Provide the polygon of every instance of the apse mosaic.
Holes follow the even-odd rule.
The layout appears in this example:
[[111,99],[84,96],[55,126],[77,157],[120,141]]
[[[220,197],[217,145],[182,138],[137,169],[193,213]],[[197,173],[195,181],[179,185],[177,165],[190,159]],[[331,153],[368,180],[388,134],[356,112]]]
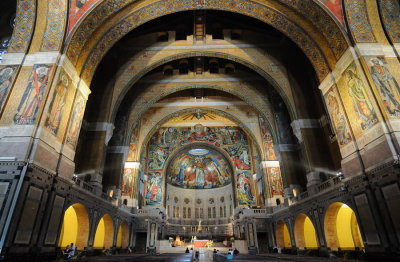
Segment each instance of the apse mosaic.
[[[196,125],[192,127],[162,127],[152,136],[149,142],[148,149],[147,170],[149,174],[148,179],[154,177],[154,174],[164,174],[166,169],[165,164],[171,153],[179,147],[194,142],[201,142],[213,145],[226,151],[234,168],[234,173],[237,182],[242,177],[241,182],[236,185],[239,197],[238,198],[240,205],[254,205],[256,202],[253,191],[252,180],[252,169],[249,145],[246,134],[238,127],[206,127],[202,125]],[[226,174],[232,173],[217,165],[223,162],[223,158],[211,158],[207,157],[200,161],[197,157],[188,153],[183,165],[176,163],[171,169],[172,175],[169,182],[176,185],[189,188],[212,188],[222,186],[230,183],[229,180],[225,180]],[[158,191],[156,195],[154,189],[145,185],[146,205],[153,205],[157,202],[151,201],[148,196],[162,195],[162,187],[157,187]],[[194,172],[188,172],[186,177],[185,169],[189,166],[196,169]],[[212,167],[212,172],[200,171],[204,167]],[[196,178],[199,174],[199,179]]]
[[172,185],[190,189],[205,189],[218,188],[227,185],[231,183],[232,172],[226,159],[219,153],[212,150],[201,148],[197,148],[189,150],[178,155],[173,159],[169,166],[167,173],[167,181]]

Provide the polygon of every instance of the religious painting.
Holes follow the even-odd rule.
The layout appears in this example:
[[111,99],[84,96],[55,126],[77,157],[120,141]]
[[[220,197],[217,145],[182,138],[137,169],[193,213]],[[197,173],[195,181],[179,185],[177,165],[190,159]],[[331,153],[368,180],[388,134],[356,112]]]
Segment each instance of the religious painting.
[[239,145],[236,145],[225,148],[231,157],[233,162],[233,164],[237,169],[242,170],[248,170],[251,168],[249,155],[249,151],[247,146],[242,144],[237,144]]
[[370,66],[370,71],[372,79],[376,86],[378,90],[379,96],[388,115],[393,118],[400,118],[400,88],[398,83],[392,75],[388,69],[386,60],[382,57],[371,57],[373,58],[368,58]]
[[280,167],[268,167],[267,169],[269,185],[272,198],[274,196],[283,196],[283,187],[281,174],[280,169]]
[[0,70],[0,112],[2,110],[12,85],[15,76],[15,72],[18,66],[14,65],[15,66],[9,66],[1,67]]
[[259,122],[262,139],[263,146],[264,152],[264,159],[269,161],[273,161],[277,160],[276,154],[275,153],[273,139],[268,125],[266,120],[261,116],[259,116]]
[[330,117],[336,134],[337,140],[340,146],[343,146],[348,144],[352,139],[351,137],[349,128],[342,108],[338,100],[338,98],[336,94],[333,90],[334,89],[330,89],[325,96],[324,96]]
[[343,26],[344,24],[344,16],[343,12],[342,1],[340,0],[319,0],[321,3],[325,5],[338,20]]
[[136,168],[124,168],[123,179],[122,188],[121,190],[122,196],[127,196],[131,198],[136,198],[136,192],[137,194],[136,187],[136,180],[138,169]]
[[239,204],[240,205],[252,205],[256,204],[255,198],[253,194],[252,183],[252,175],[251,173],[247,171],[242,171],[244,172],[241,172],[236,175],[237,181],[237,186],[236,184],[237,192],[237,196]]
[[232,171],[227,161],[220,153],[204,148],[195,148],[182,153],[175,156],[168,168],[167,175],[167,182],[175,186],[191,189],[205,189],[218,188],[227,185],[231,183]]
[[137,146],[138,148],[137,142],[138,144],[138,139],[140,127],[139,123],[133,130],[132,133],[129,148],[128,154],[127,161],[137,161],[138,150]]
[[17,108],[17,112],[14,116],[14,123],[20,125],[30,125],[35,123],[38,113],[42,105],[48,83],[48,79],[50,75],[52,68],[51,66],[43,64],[35,64],[33,68],[32,72],[30,76],[21,100]]
[[150,149],[150,153],[148,156],[149,160],[148,164],[149,170],[158,170],[162,169],[167,158],[169,154],[169,150],[170,149],[159,146],[152,146]]
[[148,205],[161,205],[162,203],[162,181],[163,183],[162,175],[159,171],[154,173],[149,173],[145,182],[145,204]]
[[68,32],[72,32],[71,31],[75,25],[86,12],[100,0],[71,0],[70,2],[69,19]]
[[64,106],[66,102],[67,94],[67,90],[71,80],[66,73],[62,71],[60,75],[59,81],[55,89],[55,94],[54,92],[53,98],[50,105],[48,115],[46,121],[45,126],[53,135],[57,135],[60,124],[62,117]]
[[75,148],[78,141],[78,139],[81,127],[84,112],[85,108],[85,99],[80,95],[78,95],[75,102],[72,112],[71,119],[69,127],[67,134],[66,143],[70,145],[74,148]]
[[353,62],[345,71],[343,75],[338,82],[339,89],[349,118],[353,120],[351,125],[354,125],[354,131],[357,138],[360,137],[363,132],[368,130],[374,126],[378,121],[376,113],[369,96],[366,90],[366,88],[356,68],[355,62]]

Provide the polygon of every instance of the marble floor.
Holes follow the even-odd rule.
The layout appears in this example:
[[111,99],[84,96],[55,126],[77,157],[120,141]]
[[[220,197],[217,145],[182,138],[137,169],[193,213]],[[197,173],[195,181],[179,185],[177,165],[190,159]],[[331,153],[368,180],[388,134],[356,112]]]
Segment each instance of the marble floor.
[[[167,262],[191,262],[191,254],[170,254],[161,254],[150,256],[151,255],[141,254],[117,255],[107,256],[91,257],[78,259],[74,261],[99,262],[103,261],[106,262],[144,262],[148,261]],[[300,256],[294,255],[272,254],[264,254],[259,255],[243,255],[235,256],[233,261],[242,262],[252,261],[265,262],[313,262],[328,261],[328,258],[314,257]],[[206,253],[202,253],[204,254],[200,254],[200,262],[213,262],[212,258]],[[336,262],[348,261],[350,260],[335,259]]]

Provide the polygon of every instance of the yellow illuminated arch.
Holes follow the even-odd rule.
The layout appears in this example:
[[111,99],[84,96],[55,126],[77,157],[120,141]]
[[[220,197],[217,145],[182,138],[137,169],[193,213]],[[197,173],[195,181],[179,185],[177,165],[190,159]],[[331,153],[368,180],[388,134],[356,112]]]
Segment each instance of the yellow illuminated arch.
[[105,214],[100,220],[97,227],[93,246],[95,248],[109,248],[113,246],[114,232],[114,226],[112,218],[109,214]]
[[127,222],[123,221],[119,227],[117,237],[117,242],[116,247],[119,248],[124,248],[128,247],[129,237],[129,228]]
[[295,228],[294,232],[295,234],[296,246],[300,249],[317,249],[318,247],[318,243],[317,238],[316,231],[312,222],[308,216],[304,214],[299,214],[296,219],[295,224]]
[[76,203],[67,208],[65,212],[58,245],[60,247],[65,247],[73,243],[79,249],[83,249],[87,246],[87,242],[89,233],[89,219],[88,214],[86,209],[82,204]]
[[338,250],[339,248],[342,250],[353,250],[357,248],[364,248],[363,243],[358,224],[354,211],[350,207],[343,203],[335,202],[329,206],[326,212],[324,220],[324,228],[327,245],[331,250]]
[[283,221],[278,221],[277,226],[276,232],[276,236],[277,246],[281,248],[292,248],[290,235],[288,229],[286,225]]

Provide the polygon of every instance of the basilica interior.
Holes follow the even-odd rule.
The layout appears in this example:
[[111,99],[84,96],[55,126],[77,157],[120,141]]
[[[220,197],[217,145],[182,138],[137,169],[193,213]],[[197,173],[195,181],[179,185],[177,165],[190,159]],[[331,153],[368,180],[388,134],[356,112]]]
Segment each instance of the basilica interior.
[[263,254],[283,254],[368,260],[399,259],[400,252],[400,2],[395,0],[44,0],[2,0],[0,4],[0,259],[6,261],[55,261],[72,242],[77,248],[74,258],[114,254],[163,254],[184,253],[187,247],[204,251],[236,249],[251,259]]

